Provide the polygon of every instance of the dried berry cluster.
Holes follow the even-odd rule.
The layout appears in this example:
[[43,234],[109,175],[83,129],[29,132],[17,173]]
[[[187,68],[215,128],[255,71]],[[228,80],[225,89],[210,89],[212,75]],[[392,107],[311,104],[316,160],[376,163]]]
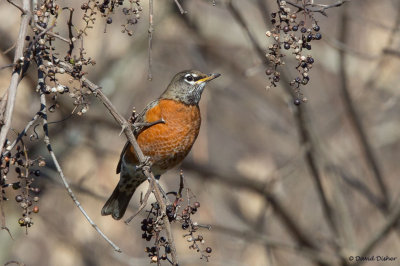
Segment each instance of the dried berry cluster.
[[[301,87],[307,85],[310,79],[309,72],[316,60],[307,52],[312,49],[312,41],[319,40],[323,37],[320,32],[320,28],[309,9],[305,8],[300,11],[292,11],[287,5],[286,1],[279,1],[279,10],[271,14],[271,22],[274,27],[271,31],[266,32],[267,37],[273,38],[274,43],[270,45],[266,56],[272,67],[265,70],[268,76],[271,84],[267,86],[267,89],[277,84],[280,80],[280,73],[277,67],[284,65],[283,56],[282,49],[287,50],[293,54],[297,64],[296,69],[299,75],[290,82],[296,96],[293,104],[298,105],[308,100],[303,95]],[[299,20],[300,15],[305,20]]]
[[[203,250],[200,245],[205,243],[204,237],[196,232],[200,229],[205,228],[210,229],[210,226],[201,225],[191,219],[200,207],[200,203],[196,201],[192,205],[190,202],[194,195],[190,196],[190,189],[186,189],[187,200],[183,199],[182,195],[183,187],[183,175],[181,172],[181,182],[179,192],[170,192],[167,194],[174,194],[175,198],[174,202],[166,206],[166,214],[170,222],[180,222],[182,230],[187,232],[183,235],[190,244],[189,248],[201,253],[201,258],[208,260],[212,251],[211,247],[207,247]],[[154,245],[150,247],[146,247],[145,251],[151,259],[151,262],[157,262],[160,260],[166,260],[172,263],[170,258],[171,248],[170,244],[164,235],[163,235],[164,225],[161,218],[161,211],[158,203],[153,203],[147,213],[147,217],[141,222],[142,238],[148,241],[154,240]]]
[[[11,188],[17,192],[15,200],[21,208],[22,210],[21,218],[17,219],[20,226],[31,227],[33,224],[33,220],[31,216],[32,213],[39,213],[39,208],[37,204],[40,198],[36,195],[40,192],[38,188],[33,185],[35,178],[40,176],[40,170],[31,170],[31,167],[36,166],[45,166],[45,162],[41,159],[33,160],[29,160],[25,146],[22,149],[20,146],[16,146],[14,155],[12,152],[13,147],[10,141],[7,140],[5,146],[6,153],[2,155],[2,163],[0,166],[1,175],[0,179],[1,193],[2,200],[8,200],[6,192],[6,189]],[[10,169],[14,168],[15,175],[11,174]]]
[[[97,0],[87,0],[89,1],[81,5],[81,9],[85,11],[83,18],[86,24],[85,28],[81,31],[80,35],[81,34],[85,33],[87,28],[92,28],[92,25],[95,23],[97,12],[100,12],[101,16],[106,18],[106,24],[113,24],[112,15],[115,11],[116,8],[123,6],[125,0],[104,0],[101,2]],[[129,2],[128,7],[122,7],[122,14],[127,16],[126,23],[122,24],[122,33],[126,33],[130,36],[134,35],[132,27],[136,24],[140,18],[140,13],[143,9],[141,5],[140,0],[128,0],[125,2]]]

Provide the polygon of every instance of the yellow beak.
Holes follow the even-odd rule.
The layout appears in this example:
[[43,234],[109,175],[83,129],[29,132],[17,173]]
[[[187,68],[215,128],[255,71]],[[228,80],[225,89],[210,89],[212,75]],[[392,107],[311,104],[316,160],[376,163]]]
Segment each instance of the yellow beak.
[[197,81],[196,80],[196,84],[201,84],[199,83],[207,82],[219,77],[220,76],[222,75],[218,73],[214,73],[209,75],[208,76]]

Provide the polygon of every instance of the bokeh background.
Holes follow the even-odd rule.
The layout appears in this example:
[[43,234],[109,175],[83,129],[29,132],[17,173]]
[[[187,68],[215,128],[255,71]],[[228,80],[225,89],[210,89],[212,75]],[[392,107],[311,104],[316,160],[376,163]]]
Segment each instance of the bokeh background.
[[[98,62],[95,66],[86,68],[89,79],[98,84],[125,117],[129,117],[134,106],[139,111],[165,89],[174,74],[184,69],[198,69],[204,72],[217,72],[223,75],[209,85],[203,95],[201,106],[203,121],[200,135],[190,154],[182,165],[164,175],[160,181],[167,190],[176,190],[179,183],[179,170],[184,169],[186,182],[201,204],[194,220],[212,226],[212,231],[204,230],[205,245],[214,248],[209,263],[199,259],[200,255],[189,248],[179,224],[173,224],[173,230],[181,265],[314,265],[316,254],[336,265],[343,265],[339,257],[355,256],[386,223],[399,198],[400,148],[400,74],[400,2],[395,0],[353,0],[340,7],[326,10],[328,16],[314,14],[321,28],[322,40],[314,42],[311,52],[316,61],[310,73],[311,80],[303,90],[309,101],[301,106],[301,118],[283,82],[267,92],[268,79],[265,73],[265,57],[260,57],[249,39],[249,32],[265,52],[270,42],[265,33],[271,26],[268,18],[271,11],[277,9],[275,0],[232,1],[249,28],[247,32],[232,14],[228,1],[189,0],[181,1],[188,14],[181,15],[173,0],[154,2],[154,29],[152,53],[152,81],[148,81],[148,2],[141,1],[143,11],[132,37],[120,32],[125,19],[120,9],[112,16],[113,21],[104,33],[105,19],[98,17],[97,24],[84,39],[87,54]],[[63,121],[49,125],[54,150],[69,181],[83,207],[108,237],[120,246],[124,253],[117,253],[93,230],[69,197],[52,165],[42,139],[27,142],[31,157],[44,156],[48,167],[41,169],[42,175],[36,181],[41,190],[39,204],[40,212],[34,216],[34,226],[27,232],[17,224],[22,210],[14,201],[15,193],[11,189],[5,190],[10,200],[3,203],[7,225],[13,238],[4,230],[0,231],[0,265],[13,260],[28,265],[146,265],[150,262],[144,250],[149,244],[141,239],[140,223],[143,213],[129,225],[100,215],[100,210],[118,180],[115,170],[126,137],[119,135],[120,129],[103,105],[93,96],[89,111],[83,115],[70,115],[74,107],[67,93],[58,98],[59,109],[49,115],[49,121]],[[40,108],[33,70],[20,84],[12,128],[19,132]],[[0,1],[0,51],[6,51],[16,40],[20,21],[20,12],[5,1]],[[314,253],[305,249],[289,231],[276,208],[263,193],[254,188],[254,184],[263,184],[309,238],[322,250]],[[352,107],[356,110],[358,120],[387,191],[388,205],[385,209],[380,203],[383,196],[353,118],[349,112],[346,91],[350,94]],[[367,255],[400,257],[399,230],[395,229],[384,236]],[[324,211],[310,164],[310,156],[315,163],[339,228],[335,233]],[[75,24],[82,27],[80,1],[58,1],[59,6],[75,6]],[[0,94],[8,88],[11,70],[0,70]],[[287,54],[285,72],[290,78],[296,75],[294,56]],[[63,37],[68,35],[65,12],[60,18],[57,30]],[[136,192],[126,216],[138,209],[140,193]],[[9,64],[14,50],[7,54],[0,53],[0,66]],[[399,259],[393,262],[369,261],[366,265],[398,265]],[[309,139],[303,140],[302,129],[308,131]],[[58,47],[64,54],[67,46],[60,42]],[[148,184],[143,184],[139,190],[145,191]],[[328,4],[336,1],[319,1]]]

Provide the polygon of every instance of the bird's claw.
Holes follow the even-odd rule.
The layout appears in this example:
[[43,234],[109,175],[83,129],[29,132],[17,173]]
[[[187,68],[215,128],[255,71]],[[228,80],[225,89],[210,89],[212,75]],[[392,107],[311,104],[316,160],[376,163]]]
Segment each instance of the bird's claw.
[[150,161],[150,157],[146,156],[145,157],[144,161],[140,163],[140,164],[136,166],[136,171],[142,170],[144,167],[149,166],[150,166],[151,162]]

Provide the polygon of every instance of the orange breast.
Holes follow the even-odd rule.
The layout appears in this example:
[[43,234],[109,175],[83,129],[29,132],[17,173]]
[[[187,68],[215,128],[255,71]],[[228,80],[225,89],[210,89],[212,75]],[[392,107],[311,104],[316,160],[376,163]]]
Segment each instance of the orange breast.
[[[183,160],[189,152],[197,137],[199,132],[201,121],[200,114],[198,106],[191,106],[172,100],[161,99],[156,106],[148,110],[145,116],[146,122],[154,122],[163,119],[166,123],[157,124],[141,132],[137,138],[138,143],[144,154],[150,157],[153,163],[153,167],[157,168],[164,171],[173,167]],[[132,147],[131,146],[125,157],[126,160],[132,162],[136,161]]]

